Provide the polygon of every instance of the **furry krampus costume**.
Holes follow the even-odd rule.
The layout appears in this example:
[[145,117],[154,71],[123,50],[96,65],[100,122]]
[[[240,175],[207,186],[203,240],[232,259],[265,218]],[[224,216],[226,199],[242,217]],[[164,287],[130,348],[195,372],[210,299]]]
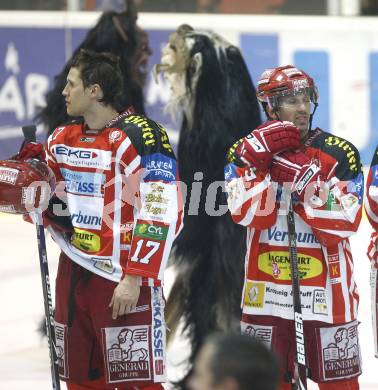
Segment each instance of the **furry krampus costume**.
[[177,275],[167,302],[166,315],[168,327],[174,332],[182,318],[192,346],[191,364],[206,335],[215,330],[227,330],[238,326],[240,318],[240,303],[242,292],[244,261],[246,250],[246,233],[244,228],[233,223],[227,209],[223,183],[226,150],[238,139],[246,135],[260,124],[260,114],[253,84],[239,49],[212,33],[195,31],[190,26],[182,25],[170,37],[169,42],[163,51],[161,63],[155,66],[155,73],[164,72],[173,93],[166,109],[174,113],[182,112],[183,117],[178,148],[178,157],[181,180],[188,186],[185,207],[184,227],[174,244],[174,264]]
[[[138,114],[144,114],[143,87],[145,79],[147,62],[151,53],[148,43],[148,38],[147,33],[136,25],[137,15],[136,9],[132,0],[125,0],[126,7],[124,12],[119,13],[115,12],[107,12],[103,13],[96,25],[88,32],[84,40],[74,52],[73,57],[81,48],[93,50],[97,52],[104,51],[110,52],[118,56],[120,60],[120,65],[124,78],[124,82],[123,93],[117,106],[118,111],[122,111],[132,104]],[[54,88],[46,95],[47,106],[40,111],[36,118],[38,122],[42,122],[47,128],[48,135],[58,126],[67,122],[69,118],[66,112],[66,108],[64,98],[62,92],[66,83],[66,79],[70,66],[68,61],[61,73],[55,77],[55,83]]]

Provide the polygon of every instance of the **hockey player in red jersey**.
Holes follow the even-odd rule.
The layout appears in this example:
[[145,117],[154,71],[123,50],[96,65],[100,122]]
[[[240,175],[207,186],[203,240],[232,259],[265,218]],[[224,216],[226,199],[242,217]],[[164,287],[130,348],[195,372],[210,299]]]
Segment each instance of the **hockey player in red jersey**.
[[348,237],[356,231],[360,222],[363,193],[363,178],[358,151],[350,142],[320,129],[311,129],[312,118],[318,103],[318,93],[313,80],[309,75],[293,66],[289,65],[264,71],[258,83],[257,95],[269,120],[233,145],[228,154],[228,164],[225,168],[226,189],[228,194],[228,203],[234,222],[247,226],[248,230],[244,291],[242,301],[242,331],[264,342],[278,352],[282,360],[282,375],[281,390],[291,388],[291,382],[296,379],[294,318],[287,220],[288,199],[293,199],[301,300],[307,363],[307,377],[318,383],[320,390],[341,389],[355,390],[359,388],[357,377],[361,374],[361,366],[357,327],[358,292],[353,277],[353,262]]
[[65,87],[63,91],[68,114],[75,117],[82,116],[83,121],[74,121],[55,130],[48,139],[46,149],[47,163],[56,176],[58,190],[57,195],[62,199],[51,204],[44,216],[52,221],[48,229],[61,250],[56,286],[56,300],[55,321],[56,347],[59,360],[60,378],[67,382],[68,390],[97,389],[162,389],[161,382],[165,382],[165,336],[164,303],[161,284],[164,269],[174,239],[181,227],[181,199],[177,190],[178,171],[175,157],[164,128],[148,118],[134,115],[131,109],[121,113],[116,112],[114,103],[123,86],[118,60],[111,54],[81,50],[72,60]]
[[369,221],[374,230],[374,231],[371,235],[370,243],[368,249],[367,254],[371,262],[370,282],[371,288],[371,301],[372,321],[374,340],[375,355],[378,359],[378,321],[377,323],[378,315],[378,146],[374,153],[371,163],[367,179],[366,188],[366,193],[365,210]]

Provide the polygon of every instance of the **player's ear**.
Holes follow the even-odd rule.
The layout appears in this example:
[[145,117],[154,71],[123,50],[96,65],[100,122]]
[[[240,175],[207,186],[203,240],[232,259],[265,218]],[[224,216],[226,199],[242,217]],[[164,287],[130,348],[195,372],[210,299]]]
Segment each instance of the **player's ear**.
[[91,95],[92,96],[98,100],[102,99],[103,97],[103,93],[102,89],[99,84],[93,84],[89,86]]
[[268,106],[266,106],[266,111],[270,119],[275,120],[279,120],[278,116],[276,112],[276,111],[272,110],[274,109]]

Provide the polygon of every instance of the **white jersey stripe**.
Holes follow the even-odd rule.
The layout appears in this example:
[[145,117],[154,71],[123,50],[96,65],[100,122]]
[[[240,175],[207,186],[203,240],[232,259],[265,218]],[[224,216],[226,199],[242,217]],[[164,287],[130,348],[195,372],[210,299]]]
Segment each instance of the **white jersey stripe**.
[[131,143],[130,139],[127,137],[118,148],[115,158],[115,162],[114,191],[115,195],[114,200],[114,212],[113,235],[113,258],[120,260],[120,251],[121,253],[120,244],[121,215],[122,203],[122,176],[121,165],[122,167],[121,159],[126,150],[130,147]]
[[349,265],[349,261],[346,259],[345,254],[342,247],[342,243],[338,243],[338,248],[340,267],[340,274],[344,276],[342,277],[341,278],[341,287],[343,297],[343,301],[345,305],[345,322],[349,322],[352,320],[351,315],[350,298],[349,294],[347,269],[347,265]]
[[378,217],[372,210],[370,206],[370,203],[368,199],[366,199],[365,202],[365,210],[370,219],[378,223]]

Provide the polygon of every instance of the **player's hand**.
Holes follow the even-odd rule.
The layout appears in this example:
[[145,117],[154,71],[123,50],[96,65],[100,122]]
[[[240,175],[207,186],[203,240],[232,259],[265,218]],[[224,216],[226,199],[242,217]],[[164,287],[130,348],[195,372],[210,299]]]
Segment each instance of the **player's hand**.
[[112,318],[116,320],[118,316],[122,316],[135,310],[139,298],[140,292],[140,283],[139,285],[140,277],[138,276],[130,275],[126,275],[119,283],[114,290],[112,298],[109,307],[112,307]]
[[24,143],[21,148],[19,153],[12,157],[10,158],[19,161],[23,161],[34,158],[44,162],[46,161],[46,157],[44,147],[41,143],[31,142],[27,143]]
[[283,185],[293,192],[297,194],[299,200],[304,201],[304,197],[307,187],[312,183],[318,185],[320,180],[321,170],[306,154],[300,151],[285,151],[274,156],[270,173],[272,180]]
[[297,149],[300,145],[300,131],[293,123],[285,121],[270,121],[264,123],[249,134],[238,147],[236,152],[244,163],[257,169],[268,170],[271,166],[273,155],[283,151]]

